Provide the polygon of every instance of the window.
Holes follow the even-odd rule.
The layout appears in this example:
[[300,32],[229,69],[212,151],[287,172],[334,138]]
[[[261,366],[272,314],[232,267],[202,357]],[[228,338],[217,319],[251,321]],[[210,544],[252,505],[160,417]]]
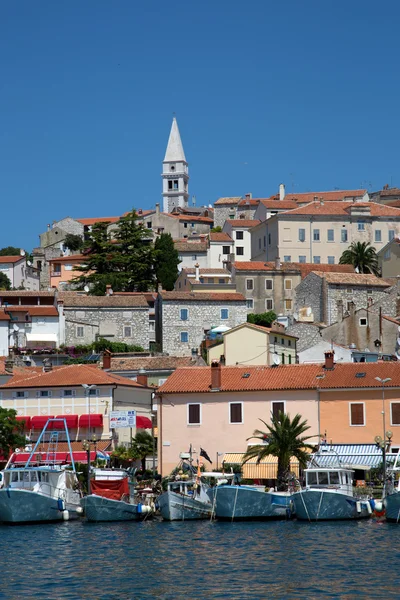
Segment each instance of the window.
[[124,326],[124,337],[132,337],[132,327],[130,326]]
[[230,246],[223,246],[222,249],[222,253],[223,255],[227,255],[230,254]]
[[268,245],[271,245],[271,235],[269,232],[268,237]]
[[184,321],[188,320],[188,309],[184,308],[182,309],[180,309],[180,319]]
[[364,426],[365,424],[364,411],[364,403],[350,403],[350,425],[353,426]]
[[284,258],[284,262],[291,262],[291,255],[285,255]]
[[265,282],[265,289],[268,290],[272,290],[273,288],[273,280],[271,279],[266,279]]
[[167,378],[159,378],[158,382],[158,386],[160,386],[164,384],[167,380]]
[[288,364],[291,364],[292,362],[292,358],[290,354],[288,354]]
[[183,226],[184,224],[184,228],[187,228],[188,227],[188,223],[186,222],[184,222]]
[[52,270],[54,275],[61,275],[61,264],[59,263],[54,263],[53,266],[53,270]]
[[253,309],[254,305],[254,302],[252,298],[247,298],[246,301],[246,305],[247,309]]
[[197,260],[197,255],[192,255],[192,259],[193,261]]
[[285,299],[284,302],[285,306],[285,310],[292,310],[292,300],[290,299]]
[[77,326],[76,331],[76,337],[84,337],[84,327],[82,326]]
[[230,403],[229,406],[229,415],[230,421],[228,421],[232,424],[239,423],[239,424],[243,423],[243,406],[242,402],[237,402],[239,403]]
[[394,425],[400,425],[400,402],[392,402],[391,405],[391,424]]
[[287,343],[288,347],[292,346],[291,345],[291,340],[289,339],[288,338]]
[[334,242],[334,230],[332,229],[328,229],[327,232],[327,241],[330,242]]
[[302,264],[306,263],[306,256],[304,255],[299,255],[299,263],[304,263]]
[[272,401],[271,404],[271,413],[272,417],[278,418],[279,414],[281,413],[285,413],[285,403],[284,401],[280,402],[276,401]]
[[225,320],[229,318],[229,310],[225,308],[222,308],[220,312],[220,316],[221,320]]
[[313,232],[313,241],[320,241],[320,230],[318,229],[314,229]]
[[375,230],[375,242],[382,242],[382,231],[380,230]]
[[188,343],[188,332],[181,332],[180,335],[180,341],[183,343]]
[[266,299],[265,304],[266,310],[268,311],[273,310],[273,299]]
[[63,390],[63,397],[74,397],[76,394],[75,390]]
[[341,232],[341,242],[347,243],[348,241],[348,234],[347,229],[342,229]]
[[283,241],[291,241],[291,229],[289,228],[283,228]]
[[155,332],[155,321],[153,320],[154,321],[149,321],[149,332]]
[[168,190],[172,190],[173,188],[172,189],[173,184],[171,180],[169,180],[168,183]]
[[51,391],[45,390],[40,390],[37,392],[37,396],[41,398],[47,398],[51,397]]
[[254,286],[254,284],[253,279],[246,279],[246,289],[249,290],[253,290]]
[[313,263],[316,264],[320,264],[321,260],[320,262],[320,256],[314,256],[313,259]]
[[259,238],[258,242],[259,240],[259,249],[261,249],[261,238]]
[[214,278],[209,277],[208,279],[207,277],[207,283],[212,284],[214,284]]
[[197,425],[201,424],[201,405],[199,404],[188,404],[188,424],[191,425]]
[[364,231],[365,229],[365,222],[361,220],[360,219],[357,223],[358,229],[358,231]]
[[281,362],[284,366],[285,362],[285,355],[282,351],[281,358]]
[[93,388],[86,390],[87,395],[91,397],[94,396],[96,396],[96,398],[99,394],[99,390],[94,388]]
[[236,249],[236,253],[239,257],[240,256],[244,255],[244,247],[237,247]]
[[234,219],[235,218],[235,214],[231,214],[233,213],[229,214],[229,219]]
[[328,256],[328,264],[335,264],[335,257],[333,256]]
[[359,325],[362,326],[367,326],[368,324],[367,318],[360,318],[359,321]]
[[241,231],[236,231],[236,239],[239,240],[243,240],[244,238],[243,233],[245,232]]
[[13,393],[13,397],[16,398],[24,398],[28,397],[28,392],[22,391],[17,391]]
[[174,190],[178,190],[179,186],[179,184],[178,180],[174,180],[173,182],[173,186]]
[[394,239],[395,235],[395,231],[393,230],[389,230],[388,235],[388,240],[391,241]]
[[264,236],[263,239],[263,245],[265,249],[266,246],[266,236]]
[[226,283],[225,280],[226,279],[220,278],[218,280],[219,285],[220,284],[224,284]]
[[147,222],[147,228],[150,229],[152,228],[152,222],[150,221],[151,222]]
[[286,278],[284,281],[285,290],[291,290],[292,288],[292,279]]
[[384,258],[386,260],[390,259],[391,255],[391,251],[390,248],[386,250],[385,249]]
[[301,242],[305,242],[305,229],[303,228],[299,228],[298,232],[299,234],[299,241]]

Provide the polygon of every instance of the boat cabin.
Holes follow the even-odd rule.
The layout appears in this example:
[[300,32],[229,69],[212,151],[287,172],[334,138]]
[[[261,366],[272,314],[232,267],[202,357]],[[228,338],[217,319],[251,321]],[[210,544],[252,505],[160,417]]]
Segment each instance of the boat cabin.
[[75,486],[76,480],[73,472],[59,469],[50,469],[45,467],[37,468],[28,468],[18,469],[14,468],[3,471],[4,483],[4,488],[12,488],[43,492],[50,496],[59,497],[60,490],[71,489]]
[[311,488],[318,489],[323,488],[336,489],[343,492],[349,493],[352,491],[353,483],[353,475],[354,471],[349,469],[344,469],[314,468],[305,470],[306,482],[306,488]]

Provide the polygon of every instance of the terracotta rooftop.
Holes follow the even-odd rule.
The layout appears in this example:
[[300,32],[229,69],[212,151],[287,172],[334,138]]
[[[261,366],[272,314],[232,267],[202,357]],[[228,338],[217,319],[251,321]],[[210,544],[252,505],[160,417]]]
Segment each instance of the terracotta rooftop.
[[[221,268],[200,268],[199,271],[200,275],[215,274],[222,274],[231,277],[231,273],[225,269]],[[183,268],[182,271],[184,271],[188,274],[195,274],[197,269],[193,268]]]
[[21,312],[28,313],[32,316],[58,316],[58,311],[55,306],[47,305],[25,305],[27,306],[19,305],[13,305],[11,306],[3,307],[6,313],[10,313]]
[[312,272],[319,277],[324,278],[326,282],[330,284],[358,286],[359,285],[363,286],[384,287],[389,287],[391,284],[384,280],[372,274],[347,273],[327,272],[316,272],[314,269]]
[[22,298],[27,297],[54,297],[55,293],[55,290],[47,291],[12,291],[0,290],[0,296],[3,300],[6,297],[18,297]]
[[218,199],[214,204],[214,206],[225,205],[237,205],[242,199],[240,196],[238,197],[223,197]]
[[193,361],[191,357],[161,356],[137,357],[123,357],[113,356],[111,359],[111,370],[120,371],[138,370],[141,369],[156,371],[161,370],[174,370],[180,367],[184,367],[193,366]]
[[82,225],[87,226],[93,225],[97,223],[101,223],[108,222],[113,223],[117,222],[120,218],[121,217],[117,217],[113,216],[115,217],[110,217],[88,218],[84,218],[74,219],[77,221],[81,223]]
[[268,209],[273,210],[289,210],[294,209],[298,207],[298,203],[296,201],[292,200],[285,199],[281,201],[275,199],[271,199],[261,199],[261,203]]
[[222,242],[233,243],[233,241],[231,237],[228,233],[222,232],[211,232],[209,236],[210,240],[210,242]]
[[70,262],[77,261],[81,262],[88,259],[88,255],[78,254],[71,254],[73,255],[65,256],[61,256],[57,258],[49,259],[48,261],[49,263],[56,262]]
[[9,263],[16,263],[22,260],[25,260],[26,257],[24,256],[18,255],[16,256],[0,256],[0,264]]
[[9,321],[10,319],[10,318],[9,314],[5,312],[4,308],[0,308],[0,321]]
[[255,208],[257,207],[260,201],[260,199],[255,199],[251,198],[249,199],[243,198],[245,199],[240,200],[238,204],[239,207],[244,207],[249,206]]
[[385,203],[387,204],[384,205],[387,206],[394,208],[400,208],[400,200],[396,200]]
[[303,278],[311,272],[314,271],[320,271],[326,273],[330,272],[339,273],[354,273],[354,269],[352,265],[338,265],[340,264],[332,265],[325,264],[303,263],[281,262],[279,270],[276,267],[274,261],[267,262],[257,261],[239,261],[234,263],[235,271],[281,271],[285,272],[288,271],[300,271],[301,277]]
[[380,197],[400,196],[400,188],[395,187],[393,188],[389,188],[383,189],[378,192]]
[[91,296],[84,294],[79,294],[75,292],[59,292],[58,299],[63,301],[65,308],[76,307],[96,307],[100,308],[127,307],[131,308],[140,307],[148,307],[148,303],[144,294],[126,295],[96,296]]
[[195,292],[163,291],[161,295],[163,301],[181,301],[188,302],[192,301],[196,302],[203,301],[213,301],[223,303],[231,301],[238,302],[244,302],[245,300],[244,295],[237,293],[219,293]]
[[[325,370],[321,364],[313,364],[283,365],[275,367],[251,366],[230,366],[221,368],[221,392],[234,392],[286,390],[315,389],[327,390],[332,389],[382,388],[374,377],[391,378],[390,387],[400,387],[400,369],[397,362],[380,362],[376,363],[336,363],[333,370]],[[159,389],[159,393],[166,394],[197,393],[211,393],[211,367],[178,368]],[[317,375],[323,374],[325,378],[317,379]]]
[[[345,199],[362,198],[368,190],[364,189],[356,189],[354,190],[340,190],[316,192],[297,193],[287,194],[285,196],[284,201],[294,201],[297,203],[306,203],[314,201],[315,197],[321,198],[327,201],[344,201]],[[279,200],[279,194],[270,197],[272,198],[270,199]]]
[[82,365],[66,365],[58,367],[53,367],[53,370],[48,372],[29,372],[28,374],[13,376],[7,383],[0,386],[1,389],[8,388],[27,388],[50,387],[78,386],[83,384],[96,385],[108,385],[117,384],[122,386],[135,387],[143,389],[143,386],[130,379],[111,374],[98,368],[97,366],[80,364]]
[[[311,203],[282,214],[293,215],[312,215],[316,216],[320,215],[331,216],[350,216],[351,212],[351,209],[355,210],[363,208],[369,208],[371,216],[376,217],[395,217],[400,218],[400,209],[390,207],[386,205],[380,204],[373,202],[367,202],[363,203],[359,202],[328,202],[324,203],[316,202],[311,202]],[[363,218],[361,214],[359,218]]]
[[191,253],[206,252],[208,247],[207,241],[198,241],[174,240],[174,245],[175,249],[179,252],[187,252]]
[[169,216],[184,222],[201,222],[209,224],[213,224],[213,218],[202,216],[195,215],[175,214],[168,213]]
[[244,227],[249,228],[254,227],[260,224],[262,222],[256,219],[228,219],[227,221],[231,226],[235,228],[240,227]]

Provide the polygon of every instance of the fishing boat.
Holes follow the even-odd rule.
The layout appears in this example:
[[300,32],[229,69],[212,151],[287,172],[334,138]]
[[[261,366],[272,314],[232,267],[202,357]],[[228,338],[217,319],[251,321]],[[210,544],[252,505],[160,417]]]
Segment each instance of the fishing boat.
[[[46,423],[24,467],[14,467],[10,457],[3,474],[4,481],[0,491],[0,523],[20,523],[49,522],[73,519],[80,515],[80,493],[78,489],[78,483],[66,420],[62,419],[51,418]],[[67,439],[72,469],[68,469],[66,465],[56,464],[57,446],[60,431],[53,430],[58,426],[63,429]],[[47,430],[50,431],[50,439],[45,457],[38,451]]]
[[135,483],[130,480],[129,473],[124,470],[112,470],[94,469],[94,478],[90,483],[91,493],[81,499],[81,506],[87,521],[96,522],[127,521],[137,521],[147,517],[153,512],[151,505],[144,503],[135,490]]
[[292,498],[297,519],[312,521],[361,519],[370,517],[372,512],[371,502],[367,495],[362,493],[360,487],[355,494],[352,483],[354,470],[341,465],[338,455],[333,451],[322,449],[314,455],[311,466],[305,470],[305,486],[292,494]]
[[400,466],[398,462],[399,454],[397,454],[393,467],[389,471],[389,476],[386,482],[383,503],[383,507],[385,511],[387,521],[399,523],[400,521]]
[[209,490],[209,495],[213,505],[213,514],[217,519],[242,520],[255,520],[288,518],[292,516],[294,509],[290,492],[284,492],[266,491],[264,486],[234,485],[217,485]]

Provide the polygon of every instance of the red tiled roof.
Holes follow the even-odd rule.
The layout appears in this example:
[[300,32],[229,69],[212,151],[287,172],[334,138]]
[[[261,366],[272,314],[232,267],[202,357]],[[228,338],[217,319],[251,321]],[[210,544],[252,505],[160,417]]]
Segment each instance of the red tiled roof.
[[144,293],[124,295],[98,296],[91,296],[84,294],[78,294],[75,292],[60,292],[58,298],[64,302],[65,308],[76,307],[95,307],[99,308],[118,307],[148,307],[148,303]]
[[388,206],[394,208],[400,208],[400,200],[394,200],[396,201],[392,201],[385,203],[385,206]]
[[168,216],[184,222],[203,222],[208,224],[212,224],[213,223],[213,219],[208,217],[203,216],[178,214],[172,214],[168,213]]
[[8,297],[18,297],[22,298],[27,297],[54,297],[55,293],[55,290],[47,291],[10,291],[0,290],[0,298],[4,299]]
[[[199,271],[200,275],[205,274],[223,274],[228,276],[231,277],[231,273],[225,269],[221,268],[200,268]],[[185,268],[185,267],[181,270],[184,271],[188,274],[195,274],[197,269],[193,268]]]
[[267,262],[257,261],[239,261],[234,263],[235,271],[300,271],[302,278],[303,278],[311,272],[315,271],[339,273],[354,273],[354,267],[351,265],[338,265],[340,264],[333,265],[323,264],[305,263],[281,262],[279,270],[276,267],[274,261]]
[[238,293],[217,293],[197,292],[163,291],[161,295],[163,301],[182,301],[187,302],[192,301],[196,302],[203,301],[214,301],[224,303],[231,301],[240,302],[246,301],[243,295]]
[[391,284],[384,280],[372,274],[347,273],[327,272],[317,272],[313,270],[312,272],[322,278],[324,278],[327,283],[332,284],[338,284],[356,286],[358,285],[376,287],[389,287]]
[[[342,201],[346,198],[359,198],[364,196],[367,191],[366,189],[358,189],[354,190],[339,190],[319,192],[295,193],[285,195],[284,201],[292,200],[290,201],[305,203],[312,202],[317,197],[327,201]],[[279,194],[270,197],[272,198],[270,199],[279,200]]]
[[86,218],[74,219],[77,221],[86,226],[95,225],[93,224],[100,223],[108,222],[112,223],[116,222],[121,218],[119,217],[101,217],[99,218]]
[[12,306],[4,307],[6,313],[24,312],[28,313],[32,316],[58,316],[58,309],[54,306],[48,306],[44,305],[40,306],[36,305],[32,306],[33,305],[20,306],[22,305]]
[[22,260],[25,260],[26,257],[24,256],[19,255],[15,256],[0,256],[0,262],[1,264],[8,263],[16,263]]
[[231,226],[235,228],[240,227],[245,227],[249,228],[250,227],[254,227],[260,224],[262,222],[256,219],[228,219],[227,221]]
[[111,374],[100,369],[96,366],[80,364],[82,365],[66,365],[54,368],[48,372],[32,372],[19,376],[14,376],[5,384],[0,388],[25,388],[48,387],[77,386],[82,384],[97,385],[108,385],[117,384],[121,386],[135,387],[143,389],[143,387],[134,381],[126,378]]
[[180,367],[184,367],[193,366],[193,361],[191,357],[161,356],[135,357],[124,357],[112,356],[111,361],[111,370],[120,371],[135,370],[144,369],[148,371],[169,370],[174,370]]
[[222,242],[233,243],[232,237],[228,234],[224,232],[211,232],[209,238],[210,236],[210,242]]
[[10,318],[9,314],[5,313],[4,308],[0,308],[0,321],[6,321],[10,320]]
[[190,253],[206,252],[208,247],[207,241],[189,241],[184,239],[182,240],[174,240],[174,245],[175,249],[179,252],[192,252]]
[[250,198],[252,199],[247,199],[243,198],[245,199],[240,200],[238,204],[239,207],[244,207],[248,206],[253,207],[257,207],[260,202],[260,199],[256,199]]
[[400,209],[390,207],[386,205],[370,202],[361,203],[347,202],[330,202],[324,203],[316,202],[312,202],[306,205],[302,206],[282,214],[293,215],[312,215],[316,216],[320,215],[331,216],[350,216],[352,207],[355,210],[361,208],[369,208],[371,216],[376,217],[384,216],[389,217],[396,217],[400,218]]
[[[382,388],[374,377],[391,378],[390,387],[400,387],[400,369],[397,362],[380,362],[376,363],[336,363],[333,370],[325,370],[321,364],[313,364],[283,365],[275,367],[253,366],[230,366],[221,368],[221,392],[234,392],[315,389],[327,390],[331,389],[362,388]],[[178,368],[159,389],[159,393],[164,394],[197,393],[206,393],[211,392],[211,367]],[[317,379],[317,375],[322,374],[325,378]],[[365,376],[357,377],[358,373],[365,373]],[[248,372],[249,376],[244,377]]]
[[396,188],[392,188],[382,189],[380,192],[379,190],[379,194],[381,197],[394,196],[400,196],[400,189],[395,187]]
[[74,254],[76,255],[62,256],[61,256],[57,258],[49,259],[48,262],[50,263],[57,262],[65,262],[70,263],[75,261],[80,262],[81,262],[88,259],[88,256],[80,254]]
[[298,203],[293,200],[288,200],[285,198],[284,200],[268,199],[262,199],[261,202],[267,209],[274,210],[289,210],[294,209],[298,207]]
[[214,201],[214,206],[225,205],[237,205],[242,199],[240,196],[238,197],[225,197],[219,198],[215,203]]

